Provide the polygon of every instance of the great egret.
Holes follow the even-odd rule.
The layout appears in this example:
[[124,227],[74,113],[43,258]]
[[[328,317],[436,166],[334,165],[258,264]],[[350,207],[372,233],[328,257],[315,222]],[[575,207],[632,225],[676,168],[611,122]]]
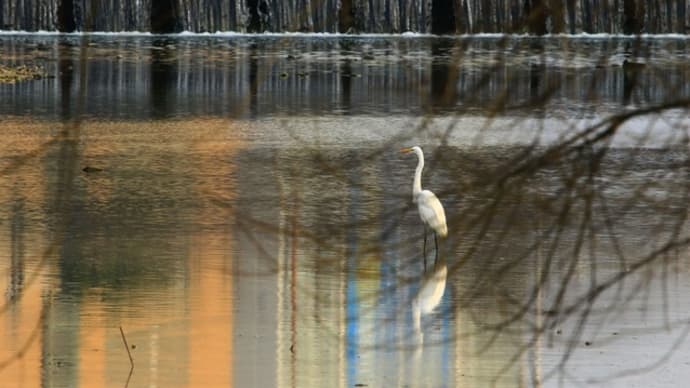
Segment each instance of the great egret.
[[417,146],[401,149],[401,153],[409,153],[414,152],[418,158],[418,162],[414,176],[413,187],[413,200],[418,206],[419,214],[424,226],[424,246],[423,250],[424,260],[424,267],[426,271],[426,237],[427,233],[426,228],[428,225],[434,232],[434,238],[436,250],[435,261],[438,257],[438,248],[437,235],[443,237],[447,237],[447,230],[446,219],[444,209],[441,203],[434,193],[428,190],[422,190],[421,183],[421,177],[424,166],[424,155],[422,149]]

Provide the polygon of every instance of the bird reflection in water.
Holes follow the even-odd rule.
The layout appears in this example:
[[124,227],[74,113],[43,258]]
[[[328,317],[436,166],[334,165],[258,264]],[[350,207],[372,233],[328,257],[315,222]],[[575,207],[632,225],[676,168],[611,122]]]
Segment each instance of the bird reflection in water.
[[434,263],[433,270],[423,274],[418,291],[412,301],[412,316],[413,320],[414,336],[416,340],[416,351],[419,353],[423,347],[422,316],[431,314],[440,303],[445,292],[447,276],[447,266],[444,259],[441,258]]

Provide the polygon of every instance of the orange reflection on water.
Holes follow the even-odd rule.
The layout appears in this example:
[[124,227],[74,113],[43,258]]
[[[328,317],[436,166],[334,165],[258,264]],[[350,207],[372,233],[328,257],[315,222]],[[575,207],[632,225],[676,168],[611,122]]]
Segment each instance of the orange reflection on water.
[[[14,387],[41,387],[42,346],[42,322],[41,318],[43,303],[40,281],[21,291],[22,295],[16,295],[19,299],[14,300],[6,298],[3,299],[3,312],[0,316],[0,364],[0,381],[7,383]],[[0,287],[6,294],[17,285],[12,283],[12,278],[16,274],[7,261],[0,261]]]
[[[106,386],[106,382],[105,378],[106,374],[107,356],[106,347],[108,337],[113,335],[113,330],[109,329],[103,312],[104,308],[102,301],[102,297],[100,292],[86,298],[83,302],[82,317],[87,316],[88,321],[89,330],[80,330],[79,345],[79,358],[80,362],[79,375],[79,385],[82,387],[102,387]],[[120,351],[124,354],[124,348]]]
[[[42,383],[44,330],[50,297],[53,286],[45,275],[49,270],[50,259],[55,252],[55,246],[45,246],[41,233],[37,233],[30,217],[45,201],[45,193],[35,180],[44,172],[39,164],[21,165],[21,173],[14,176],[0,178],[0,386],[39,387]],[[3,140],[0,144],[0,155],[13,156],[22,150],[30,153],[39,149],[42,143],[41,136],[47,132],[46,126],[36,125],[21,125],[13,120],[5,120],[3,124]],[[3,170],[8,165],[0,165]]]
[[[190,255],[187,268],[190,277],[188,294],[189,312],[189,355],[188,359],[189,387],[227,387],[232,385],[233,377],[233,295],[231,230],[228,228],[221,233],[208,231],[192,236],[190,243]],[[235,193],[235,187],[219,187],[218,181],[213,176],[221,175],[228,176],[233,173],[234,165],[230,164],[227,171],[216,171],[218,163],[218,156],[231,157],[240,145],[236,142],[199,140],[194,143],[194,153],[198,156],[194,162],[197,170],[207,172],[197,176],[195,188],[200,198],[207,198],[210,191],[215,198],[222,192],[224,200],[231,201]],[[220,213],[226,219],[232,219],[233,215],[231,206],[211,207],[204,206],[194,222],[204,225]],[[209,128],[219,133],[222,128]],[[233,185],[233,181],[228,181],[229,185]]]
[[[227,249],[229,245],[229,236],[204,237],[192,242],[193,252],[189,261],[190,281],[188,302],[190,306],[189,349],[188,366],[190,387],[207,386],[230,386],[233,378],[233,341],[232,337],[233,327],[231,262]],[[216,254],[220,260],[207,262],[203,259]]]
[[[159,236],[150,226],[144,226],[143,232],[158,239],[143,247],[127,240],[138,234],[90,235],[96,238],[84,238],[78,233],[70,238],[70,249],[55,245],[46,256],[41,242],[53,235],[44,226],[55,215],[43,213],[50,201],[50,177],[43,166],[54,164],[54,160],[31,157],[10,172],[13,178],[0,181],[0,220],[12,220],[8,223],[0,222],[0,287],[5,296],[0,317],[0,386],[25,387],[92,387],[123,386],[127,380],[130,364],[119,328],[123,328],[135,366],[129,387],[174,387],[231,386],[233,381],[233,293],[231,251],[231,229],[219,227],[219,222],[232,217],[230,207],[204,202],[194,219],[179,218],[185,223],[176,234]],[[218,158],[230,158],[241,143],[231,137],[233,122],[215,119],[191,121],[172,121],[156,123],[120,123],[82,122],[83,141],[75,165],[79,170],[86,165],[101,168],[101,172],[88,175],[75,170],[76,191],[83,203],[104,205],[91,207],[89,217],[98,217],[102,208],[117,200],[113,178],[121,160],[130,160],[144,172],[161,167],[147,162],[165,160],[170,170],[193,184],[174,186],[178,191],[165,194],[189,202],[219,197],[224,201],[232,201],[233,188],[228,186],[229,179],[217,180],[217,176],[231,176],[232,163],[225,163],[226,168],[218,169]],[[113,265],[103,250],[121,245],[135,246],[121,250],[121,254],[136,254],[146,258],[146,253],[160,254],[169,272],[166,279],[146,279],[144,274],[132,273],[144,280],[118,285],[102,281],[103,265]],[[8,142],[0,146],[8,158],[29,150],[39,149],[54,137],[46,129],[50,124],[13,120]],[[67,256],[83,268],[89,268],[79,261],[86,259],[94,263],[95,276],[92,280],[87,273],[81,284],[59,284],[64,280],[62,260]],[[135,251],[161,242],[174,246],[167,250]],[[130,271],[148,270],[160,262],[139,265]],[[44,154],[50,155],[54,146],[46,146]],[[190,149],[194,156],[187,158]]]

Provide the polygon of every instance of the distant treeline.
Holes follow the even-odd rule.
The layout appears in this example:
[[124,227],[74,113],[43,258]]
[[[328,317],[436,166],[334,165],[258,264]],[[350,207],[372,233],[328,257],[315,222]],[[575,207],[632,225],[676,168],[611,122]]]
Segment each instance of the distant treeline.
[[162,33],[186,31],[201,32],[231,31],[246,32],[333,32],[400,33],[408,31],[426,33],[454,34],[477,33],[600,33],[631,34],[690,33],[690,4],[688,0],[0,0],[0,30],[97,31],[148,31]]

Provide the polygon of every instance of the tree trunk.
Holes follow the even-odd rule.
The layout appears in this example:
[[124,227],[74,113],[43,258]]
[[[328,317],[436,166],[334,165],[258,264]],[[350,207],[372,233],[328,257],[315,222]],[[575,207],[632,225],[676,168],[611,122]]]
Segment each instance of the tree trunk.
[[261,0],[247,0],[247,6],[249,17],[247,27],[247,31],[252,33],[263,32],[267,27],[264,21],[264,16],[267,12],[267,5]]
[[623,9],[624,13],[623,18],[623,33],[628,35],[637,34],[641,33],[642,28],[642,24],[637,14],[638,8],[636,2],[641,0],[624,0],[623,5]]
[[60,0],[58,7],[58,30],[61,32],[74,32],[76,29],[76,24],[74,14],[74,7],[73,0]]
[[432,0],[431,15],[431,30],[432,34],[449,34],[454,33],[456,28],[454,4],[452,0]]
[[565,33],[564,5],[563,0],[550,0],[549,13],[551,17],[553,29],[551,32],[555,34]]
[[527,29],[530,34],[540,35],[544,35],[547,33],[546,24],[546,9],[543,0],[525,0],[524,7],[526,18]]
[[173,33],[181,31],[179,20],[179,13],[177,9],[177,5],[175,0],[152,0],[151,5],[151,14],[150,21],[152,33]]
[[676,11],[677,20],[676,33],[684,34],[690,32],[690,25],[686,25],[686,0],[677,0],[676,7],[677,5],[677,13]]
[[345,33],[349,31],[353,28],[353,15],[352,0],[341,0],[340,7],[338,14],[338,32]]

